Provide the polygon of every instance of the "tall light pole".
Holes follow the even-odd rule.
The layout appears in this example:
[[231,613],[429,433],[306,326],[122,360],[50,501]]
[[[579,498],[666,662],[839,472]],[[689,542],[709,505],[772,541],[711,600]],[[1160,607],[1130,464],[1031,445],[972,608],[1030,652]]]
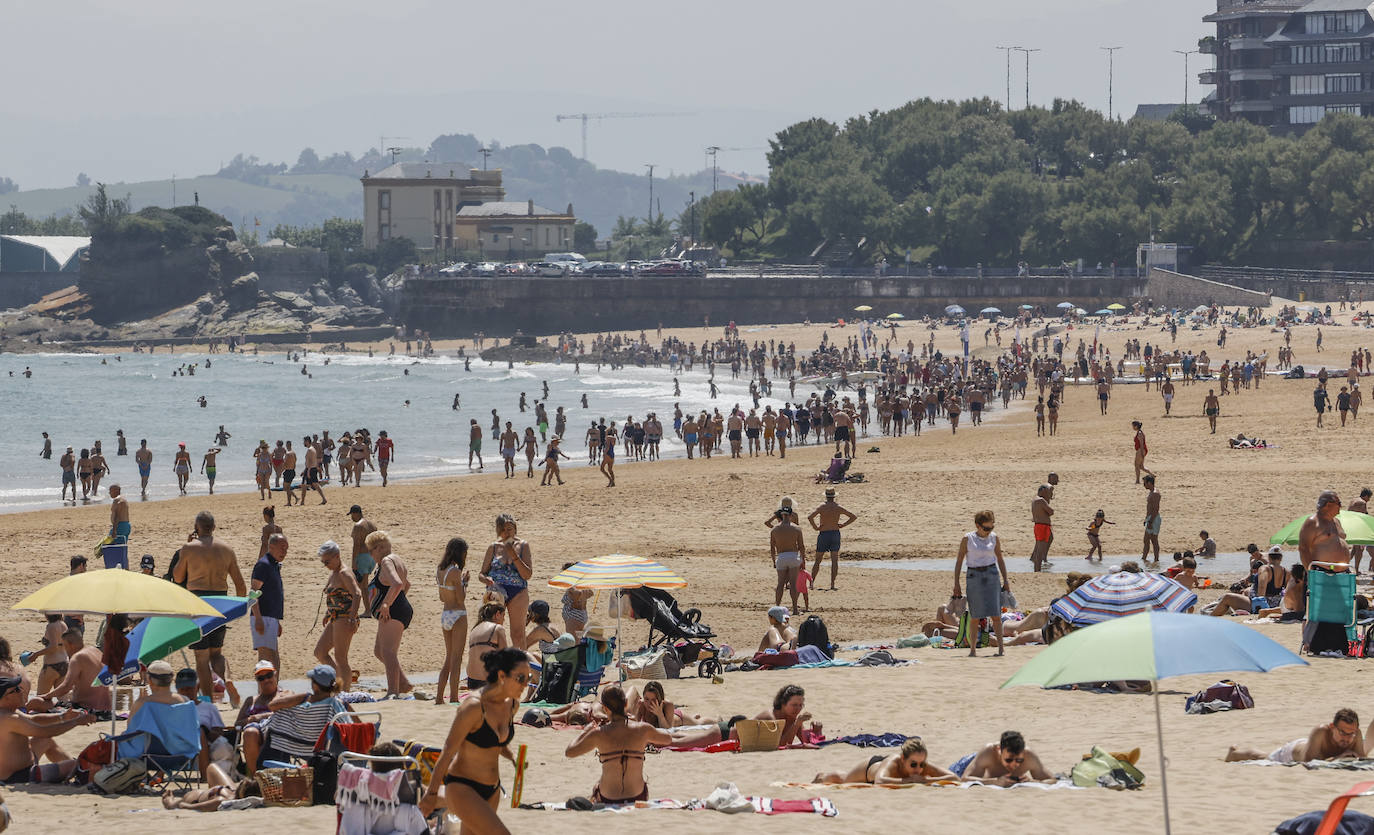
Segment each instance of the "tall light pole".
[[690,238],[694,248],[696,243],[695,232],[696,225],[695,220],[696,211],[695,200],[695,195],[694,191],[689,191],[689,197],[691,212],[690,227]]
[[1113,47],[1100,47],[1100,50],[1107,52],[1109,57],[1109,97],[1107,117],[1110,122],[1115,119],[1113,104],[1114,66],[1114,52],[1122,48],[1118,45]]
[[1006,59],[1006,108],[1009,113],[1010,111],[1011,67],[1010,62],[1010,56],[1011,52],[1021,48],[1014,46],[997,46],[996,49],[1004,51]]
[[1188,103],[1188,85],[1189,81],[1188,70],[1188,56],[1191,54],[1199,54],[1201,50],[1173,50],[1173,52],[1182,55],[1184,59],[1184,99],[1183,103],[1185,107]]
[[648,170],[649,190],[649,206],[647,220],[649,224],[653,224],[653,171],[657,164],[644,164]]
[[494,152],[489,148],[485,147],[481,147],[478,152],[482,154],[483,160],[483,171],[487,170],[488,166],[488,157]]
[[1030,86],[1029,82],[1030,74],[1029,76],[1030,57],[1031,53],[1042,51],[1038,48],[1033,48],[1029,49],[1021,47],[1013,47],[1012,49],[1024,53],[1025,57],[1025,95],[1026,99],[1025,106],[1029,109],[1029,94]]
[[712,195],[717,191],[717,174],[718,170],[717,159],[717,155],[721,148],[713,145],[706,148],[706,152],[710,155],[712,171]]

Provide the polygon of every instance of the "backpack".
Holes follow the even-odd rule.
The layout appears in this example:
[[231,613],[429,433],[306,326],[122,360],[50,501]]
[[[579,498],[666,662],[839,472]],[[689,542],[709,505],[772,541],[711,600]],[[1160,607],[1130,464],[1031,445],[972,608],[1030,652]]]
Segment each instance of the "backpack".
[[834,659],[834,649],[829,640],[828,629],[823,619],[818,615],[813,614],[807,617],[802,623],[798,631],[797,640],[798,647],[805,646],[815,646],[828,658]]
[[109,794],[121,794],[134,792],[142,785],[147,776],[147,766],[142,758],[124,758],[103,766],[92,776],[92,783],[103,792]]
[[1363,632],[1358,639],[1350,642],[1349,650],[1347,654],[1351,657],[1362,658],[1374,657],[1374,620],[1365,625]]
[[[167,568],[162,578],[169,582],[175,583],[174,576],[174,572],[181,559],[181,550],[177,549],[172,556],[167,565]],[[185,583],[179,584],[184,587]]]
[[80,785],[86,785],[90,783],[94,774],[99,771],[102,767],[111,763],[113,752],[113,744],[107,739],[100,739],[89,744],[77,755],[78,766],[73,775],[73,780]]
[[540,682],[535,695],[535,701],[548,702],[556,704],[566,704],[572,701],[572,695],[576,685],[575,666],[572,662],[552,662],[545,664],[541,674]]
[[1230,710],[1249,709],[1254,707],[1253,697],[1245,686],[1230,680],[1223,680],[1188,697],[1185,703],[1185,711],[1190,714],[1205,714]]
[[334,805],[339,766],[338,755],[329,751],[317,751],[308,758],[307,763],[312,772],[312,783],[311,792],[313,805]]

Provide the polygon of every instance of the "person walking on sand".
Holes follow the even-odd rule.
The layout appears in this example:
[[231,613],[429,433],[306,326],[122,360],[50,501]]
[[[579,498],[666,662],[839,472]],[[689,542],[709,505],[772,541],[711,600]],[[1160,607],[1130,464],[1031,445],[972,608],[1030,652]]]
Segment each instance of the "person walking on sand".
[[1320,383],[1313,393],[1313,398],[1314,408],[1317,414],[1316,426],[1319,428],[1323,427],[1323,416],[1325,411],[1329,410],[1331,405],[1329,395],[1324,385]]
[[468,618],[466,610],[466,592],[470,579],[470,571],[466,569],[466,559],[469,548],[465,538],[455,537],[449,540],[436,572],[436,578],[441,605],[441,625],[445,648],[445,658],[438,677],[435,694],[435,704],[443,704],[446,685],[450,695],[450,703],[459,704],[459,690],[464,678],[463,656],[468,634]]
[[1050,504],[1053,497],[1053,486],[1047,483],[1039,486],[1036,496],[1032,501],[1031,510],[1035,545],[1030,558],[1035,572],[1040,572],[1048,563],[1048,551],[1053,540],[1052,519],[1054,511]]
[[518,527],[515,518],[506,512],[496,517],[495,526],[497,539],[487,548],[478,577],[490,590],[500,594],[508,610],[510,619],[510,636],[521,636],[525,635],[526,617],[529,604],[528,582],[532,574],[532,553],[528,541],[518,537]]
[[285,609],[283,584],[281,576],[281,565],[287,554],[289,544],[286,536],[280,532],[269,536],[267,553],[259,558],[252,571],[250,581],[251,589],[261,594],[252,605],[252,647],[258,654],[258,661],[270,661],[276,669],[281,667],[278,644],[281,635]]
[[122,487],[117,483],[109,486],[108,493],[111,500],[110,515],[111,524],[109,534],[114,544],[127,544],[132,533],[128,500],[122,494]]
[[261,440],[259,446],[255,449],[253,456],[255,463],[255,474],[256,484],[260,493],[260,500],[266,500],[271,489],[270,478],[272,471],[271,453],[265,440]]
[[840,530],[856,521],[857,516],[835,502],[836,492],[834,488],[826,488],[825,493],[825,501],[808,516],[808,522],[817,533],[814,561],[811,573],[813,578],[818,578],[821,562],[827,552],[830,554],[830,590],[836,590],[835,582],[838,574],[838,561],[841,544],[841,535]]
[[550,440],[545,452],[544,461],[545,471],[541,479],[541,486],[550,486],[555,479],[559,485],[565,484],[561,477],[561,471],[558,461],[559,457],[569,459],[568,455],[561,450],[561,438],[556,436]]
[[373,655],[384,665],[387,683],[386,698],[398,697],[413,689],[400,664],[399,653],[404,632],[412,622],[414,613],[406,593],[410,587],[406,567],[400,556],[392,552],[392,543],[388,532],[377,530],[367,536],[366,545],[377,563],[377,570],[368,587],[371,597],[370,612],[378,623]]
[[185,443],[178,443],[178,450],[174,457],[174,472],[177,476],[180,495],[186,495],[191,469],[191,459]]
[[322,634],[314,650],[315,659],[336,669],[344,690],[351,688],[353,680],[349,657],[351,643],[358,627],[360,606],[363,602],[363,591],[354,574],[342,560],[340,546],[330,539],[320,546],[317,553],[321,562],[330,572],[323,592],[325,611]]
[[1142,473],[1153,474],[1145,465],[1145,460],[1148,453],[1148,447],[1142,422],[1137,420],[1131,424],[1135,432],[1133,440],[1134,452],[1134,464],[1136,483],[1140,483]]
[[1144,521],[1144,535],[1142,555],[1142,561],[1148,561],[1151,548],[1153,548],[1154,562],[1158,564],[1160,552],[1159,537],[1162,525],[1162,518],[1160,514],[1161,493],[1155,487],[1156,480],[1154,474],[1148,474],[1142,482],[1147,491],[1146,513]]
[[[960,570],[967,566],[966,587],[968,594],[968,617],[971,626],[981,619],[990,620],[992,634],[996,636],[999,656],[1003,655],[1004,649],[1001,622],[1001,593],[1010,591],[1008,578],[998,537],[995,532],[995,516],[991,510],[982,510],[974,516],[975,530],[965,534],[960,543],[954,571],[953,598],[963,597],[960,581]],[[975,657],[978,637],[976,628],[969,631],[970,657]]]
[[790,592],[792,614],[798,614],[799,575],[805,564],[804,538],[801,530],[795,523],[795,514],[790,506],[784,506],[774,513],[775,524],[770,529],[770,555],[778,578],[775,593],[775,605],[780,605],[784,588]]
[[1209,388],[1208,393],[1204,401],[1204,413],[1208,420],[1210,428],[1210,434],[1216,434],[1217,419],[1220,411],[1220,402],[1213,389]]
[[1100,538],[1101,527],[1105,524],[1116,524],[1105,518],[1105,510],[1099,509],[1087,527],[1087,535],[1090,545],[1090,550],[1085,559],[1091,561],[1095,552],[1100,562],[1104,554]]
[[501,435],[499,441],[500,452],[503,462],[505,478],[509,479],[515,476],[515,458],[518,441],[518,435],[513,428],[512,421],[506,421],[505,430]]
[[607,487],[615,487],[614,463],[616,452],[616,434],[615,423],[612,422],[606,432],[605,440],[602,448],[600,472],[607,477],[608,481]]
[[[227,595],[229,580],[233,582],[235,596],[247,596],[247,586],[237,563],[234,549],[213,534],[216,527],[214,516],[207,511],[202,511],[195,516],[193,532],[181,549],[181,558],[173,569],[173,581],[200,597]],[[194,652],[202,694],[213,699],[213,682],[212,671],[225,680],[235,707],[238,701],[237,694],[227,676],[227,667],[222,651],[227,627],[221,626],[189,646]]]
[[[217,470],[216,464],[217,456],[222,450],[217,447],[210,447],[204,455],[201,467],[201,473],[207,477],[210,495],[214,495],[214,486]],[[288,504],[290,500],[290,495],[288,492]]]
[[[376,566],[375,560],[367,548],[366,537],[378,529],[375,524],[365,518],[361,507],[355,504],[350,507],[347,515],[354,523],[351,530],[352,546],[350,565],[355,577],[360,584],[366,583]],[[364,599],[365,604],[371,601]]]

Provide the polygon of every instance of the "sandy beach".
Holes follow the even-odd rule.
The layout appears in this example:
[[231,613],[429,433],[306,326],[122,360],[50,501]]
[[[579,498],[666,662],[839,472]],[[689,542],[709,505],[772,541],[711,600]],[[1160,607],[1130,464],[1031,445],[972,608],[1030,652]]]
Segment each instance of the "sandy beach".
[[[1154,387],[1117,384],[1104,417],[1089,386],[1069,386],[1056,437],[1037,439],[1029,399],[953,436],[944,421],[914,438],[861,437],[854,466],[867,482],[840,486],[838,501],[860,517],[846,532],[837,591],[812,591],[810,603],[840,645],[912,635],[951,594],[952,573],[861,568],[852,561],[952,557],[976,510],[995,511],[1013,588],[1023,608],[1042,606],[1063,590],[1063,574],[1025,574],[1032,544],[1029,503],[1050,469],[1060,473],[1053,561],[1081,563],[1088,544],[1082,530],[1099,507],[1117,524],[1102,536],[1107,555],[1139,554],[1145,493],[1132,479],[1130,420],[1143,420],[1163,498],[1161,546],[1167,552],[1195,547],[1205,527],[1223,551],[1238,551],[1311,509],[1317,493],[1331,487],[1348,503],[1369,480],[1362,454],[1374,414],[1341,429],[1337,415],[1316,430],[1311,381],[1271,378],[1223,399],[1217,435],[1209,434],[1201,403],[1210,383],[1180,386],[1169,418]],[[904,826],[914,811],[950,830],[1161,831],[1159,764],[1151,697],[997,688],[1041,647],[1010,647],[1005,658],[966,659],[961,650],[897,650],[921,664],[893,669],[830,669],[726,674],[723,685],[690,677],[665,683],[670,701],[706,713],[756,713],[784,683],[800,683],[827,736],[892,731],[923,736],[934,762],[945,766],[1008,729],[1019,729],[1051,770],[1065,772],[1095,744],[1114,751],[1142,747],[1143,791],[930,788],[809,791],[772,785],[854,765],[871,752],[848,746],[749,754],[664,753],[648,757],[645,769],[652,797],[701,798],[720,781],[734,781],[745,794],[789,798],[825,795],[840,809],[835,820],[735,816],[727,825],[712,812],[638,811],[617,815],[502,810],[512,832],[555,825],[577,833],[668,825],[684,831],[768,830],[797,825],[875,832]],[[539,488],[536,480],[489,475],[328,491],[329,505],[277,509],[292,548],[283,566],[288,615],[281,644],[285,679],[299,679],[311,665],[324,572],[314,550],[325,538],[346,542],[350,524],[343,512],[355,501],[391,538],[410,570],[416,618],[400,649],[406,671],[433,673],[443,660],[433,569],[449,536],[465,536],[479,562],[498,512],[512,512],[533,549],[532,597],[559,603],[547,581],[566,561],[619,551],[658,559],[690,580],[677,599],[700,610],[724,643],[751,654],[764,630],[774,584],[763,521],[783,495],[793,495],[803,515],[822,500],[813,478],[831,453],[827,447],[789,448],[787,458],[617,463],[617,488],[610,489],[573,442],[562,488]],[[1361,775],[1227,764],[1220,760],[1233,742],[1269,750],[1308,732],[1345,705],[1374,720],[1374,708],[1356,697],[1369,661],[1312,659],[1310,666],[1239,678],[1255,697],[1256,709],[1208,716],[1185,716],[1182,699],[1220,677],[1170,679],[1163,687],[1164,731],[1175,832],[1265,832],[1281,820],[1325,805]],[[329,831],[333,808],[200,814],[163,811],[155,797],[102,798],[72,787],[1,789],[21,832],[83,826],[158,825],[190,832]],[[0,630],[17,652],[37,647],[42,619],[8,610],[20,597],[65,574],[69,556],[89,552],[108,526],[107,506],[5,515],[0,542],[11,563],[0,596]],[[185,538],[197,510],[210,509],[247,575],[256,554],[262,504],[253,493],[132,503],[136,550],[155,553],[160,567]],[[594,758],[565,759],[572,732],[521,727],[516,736],[533,758],[523,800],[559,801],[589,793],[598,773]],[[1339,313],[1343,326],[1323,326],[1324,352],[1315,353],[1315,326],[1293,328],[1294,360],[1309,370],[1345,368],[1352,348],[1374,346],[1374,331],[1350,326],[1350,313]],[[414,701],[380,703],[383,736],[441,744],[453,709]],[[1177,347],[1210,352],[1213,368],[1250,350],[1274,356],[1283,336],[1265,328],[1231,329],[1225,350],[1216,346],[1216,329],[1179,330]],[[742,328],[742,338],[794,340],[800,352],[858,332],[816,324]],[[1172,347],[1168,335],[1133,321],[1101,329],[1114,360],[1128,337]],[[248,679],[253,660],[246,625],[231,630],[226,649],[235,678]],[[371,651],[376,624],[365,620],[353,644],[352,661],[365,677],[382,673]],[[1276,449],[1233,451],[1225,441],[1240,432],[1279,444]],[[1297,626],[1254,627],[1296,651]],[[959,330],[946,326],[934,333],[940,350],[957,352]],[[97,733],[91,726],[61,739],[73,754]],[[648,626],[627,621],[624,646],[642,643]],[[897,338],[921,342],[930,332],[908,322]],[[686,340],[715,339],[720,329],[678,331]],[[975,325],[972,339],[979,355],[996,353]],[[1072,341],[1094,338],[1090,325],[1069,332]],[[604,594],[593,621],[608,621]],[[462,430],[458,418],[435,432]],[[1240,576],[1214,575],[1221,587]]]

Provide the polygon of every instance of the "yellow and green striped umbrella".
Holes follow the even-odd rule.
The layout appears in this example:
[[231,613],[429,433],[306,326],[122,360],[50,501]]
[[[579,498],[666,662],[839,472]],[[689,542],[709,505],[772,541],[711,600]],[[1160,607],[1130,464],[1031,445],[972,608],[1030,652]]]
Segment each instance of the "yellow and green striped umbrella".
[[679,575],[657,562],[643,557],[619,554],[613,554],[580,561],[556,575],[549,581],[549,585],[557,588],[614,589],[645,587],[661,589],[683,588],[688,582]]

